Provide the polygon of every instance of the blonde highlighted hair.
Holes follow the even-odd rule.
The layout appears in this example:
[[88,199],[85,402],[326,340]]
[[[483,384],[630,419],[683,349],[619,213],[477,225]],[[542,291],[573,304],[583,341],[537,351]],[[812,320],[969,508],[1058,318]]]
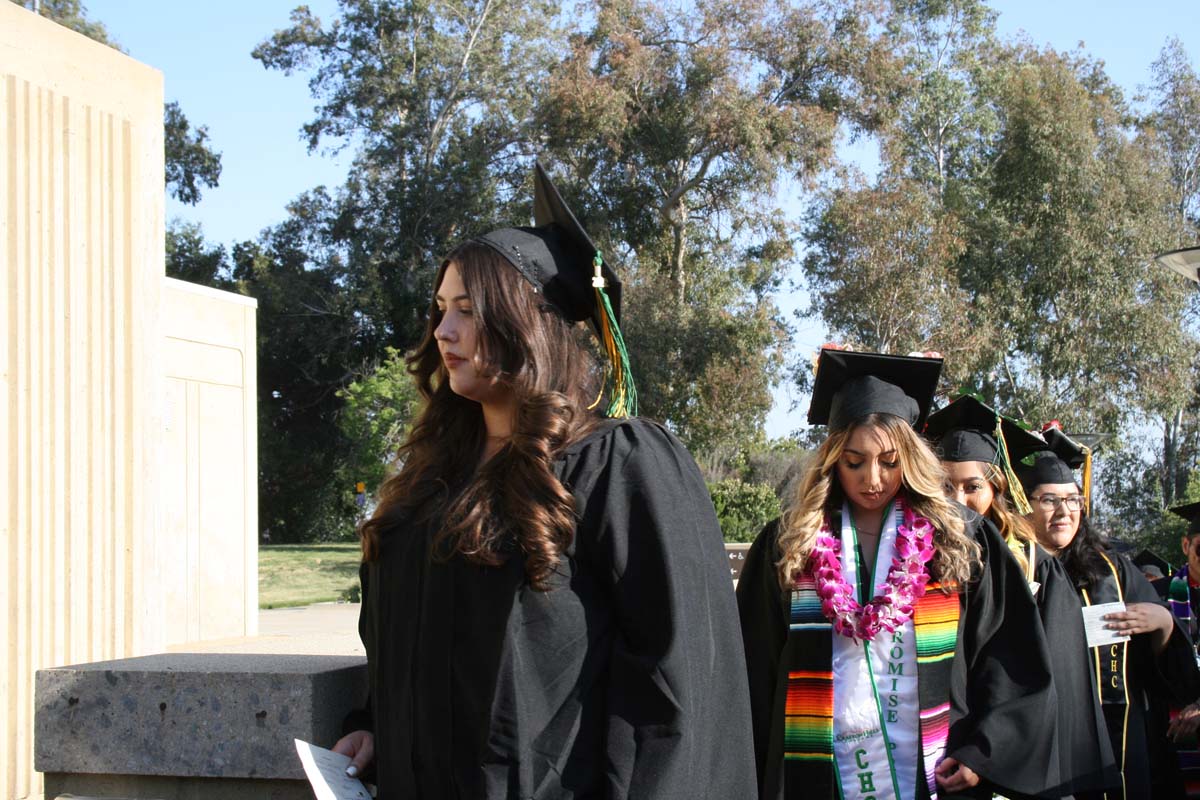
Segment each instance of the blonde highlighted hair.
[[781,587],[786,591],[793,587],[795,574],[806,570],[816,536],[832,515],[840,511],[844,495],[836,474],[836,468],[848,441],[856,430],[865,427],[874,428],[889,439],[896,450],[902,478],[902,492],[914,512],[930,520],[935,529],[935,556],[929,567],[932,578],[943,583],[966,584],[980,561],[980,547],[966,532],[960,511],[944,496],[945,477],[939,460],[928,446],[904,420],[891,414],[872,414],[855,421],[845,429],[832,432],[813,456],[796,487],[780,522],[778,576]]
[[1015,513],[1009,503],[1009,482],[1003,470],[999,466],[984,462],[984,475],[993,488],[993,499],[986,516],[994,523],[1019,564],[1023,573],[1028,573],[1029,565],[1026,553],[1028,544],[1036,539],[1032,527],[1025,518]]

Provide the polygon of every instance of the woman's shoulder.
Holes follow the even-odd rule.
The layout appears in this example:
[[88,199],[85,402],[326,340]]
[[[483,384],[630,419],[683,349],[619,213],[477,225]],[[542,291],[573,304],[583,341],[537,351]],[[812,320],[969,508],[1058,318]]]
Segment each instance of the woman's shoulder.
[[578,440],[568,445],[559,455],[559,460],[566,462],[622,459],[661,452],[687,453],[686,449],[663,424],[641,417],[620,419],[603,419],[591,430]]
[[567,446],[558,456],[556,470],[560,481],[578,495],[591,492],[595,486],[615,481],[627,482],[648,481],[658,486],[676,486],[675,491],[692,484],[703,487],[703,479],[694,460],[683,445],[662,424],[643,418],[606,419],[577,441]]

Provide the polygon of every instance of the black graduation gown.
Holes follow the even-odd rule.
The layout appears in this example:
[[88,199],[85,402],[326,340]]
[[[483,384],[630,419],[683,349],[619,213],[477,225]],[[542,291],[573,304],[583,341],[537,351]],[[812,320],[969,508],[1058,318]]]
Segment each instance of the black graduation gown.
[[[1170,763],[1169,746],[1161,731],[1156,729],[1149,706],[1165,702],[1179,706],[1187,704],[1189,696],[1194,698],[1198,679],[1194,652],[1188,638],[1176,621],[1164,653],[1155,655],[1149,634],[1135,635],[1128,644],[1124,672],[1129,703],[1104,703],[1103,708],[1114,753],[1123,767],[1122,781],[1106,794],[1110,800],[1123,796],[1130,799],[1152,797],[1154,780],[1152,763]],[[1106,553],[1115,567],[1125,604],[1148,602],[1163,605],[1155,589],[1126,556],[1110,551]],[[1086,587],[1094,603],[1117,601],[1110,575],[1105,579]],[[1081,797],[1102,797],[1102,793],[1081,793]],[[1089,672],[1092,682],[1098,680],[1094,666]],[[1089,649],[1089,659],[1095,656]]]
[[1098,695],[1095,690],[1078,596],[1074,585],[1059,561],[1039,545],[1035,545],[1035,579],[1039,585],[1034,596],[1043,628],[1051,646],[1049,652],[1058,705],[1058,739],[1061,784],[1042,793],[1047,797],[1064,797],[1080,792],[1103,789],[1119,780],[1118,766],[1110,745]]
[[519,552],[495,569],[472,564],[458,556],[444,562],[429,558],[434,524],[393,530],[384,537],[381,558],[363,565],[360,632],[367,653],[380,799],[437,800],[444,798],[662,798],[727,800],[752,796],[755,784],[747,689],[735,603],[719,526],[703,479],[685,448],[660,425],[642,420],[611,422],[566,450],[556,463],[556,475],[574,495],[579,520],[574,541],[545,592],[529,587]]
[[[960,506],[968,532],[982,547],[983,569],[960,595],[961,613],[949,691],[951,714],[946,754],[973,768],[984,779],[971,796],[990,797],[993,789],[1011,794],[1031,793],[1058,782],[1058,759],[1055,738],[1056,703],[1045,638],[1024,576],[993,525],[974,512]],[[762,800],[835,800],[814,794],[808,787],[781,786],[782,759],[773,758],[771,738],[774,727],[783,725],[785,698],[780,691],[779,671],[787,669],[785,647],[788,641],[790,596],[779,588],[776,570],[778,525],[776,521],[768,524],[748,551],[737,591],[745,648]],[[928,797],[928,788],[917,780],[918,797]],[[840,523],[835,519],[830,528],[840,530]]]

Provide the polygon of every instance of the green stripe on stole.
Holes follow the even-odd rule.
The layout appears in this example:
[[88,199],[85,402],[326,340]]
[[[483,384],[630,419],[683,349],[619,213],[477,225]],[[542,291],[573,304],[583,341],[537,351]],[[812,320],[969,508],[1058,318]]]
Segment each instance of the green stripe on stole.
[[[833,727],[832,627],[822,612],[815,581],[807,577],[800,579],[791,595],[791,616],[782,669],[787,671],[786,694],[784,698],[783,797],[787,800],[833,798],[838,796],[832,745]],[[931,797],[938,797],[933,777],[934,761],[944,749],[949,727],[949,691],[953,658],[957,642],[960,601],[958,593],[944,594],[933,584],[915,607],[914,626],[917,655],[921,750],[925,756],[923,766]]]

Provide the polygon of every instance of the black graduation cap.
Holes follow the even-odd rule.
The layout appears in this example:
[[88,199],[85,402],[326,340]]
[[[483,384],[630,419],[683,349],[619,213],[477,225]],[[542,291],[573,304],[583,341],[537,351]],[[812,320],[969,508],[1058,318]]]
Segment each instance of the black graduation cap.
[[1148,548],[1144,548],[1131,558],[1132,563],[1144,572],[1146,567],[1150,566],[1157,567],[1160,573],[1160,577],[1167,576],[1170,572],[1170,564],[1164,559],[1152,550]]
[[590,320],[611,363],[606,368],[606,387],[609,403],[605,413],[612,417],[634,416],[637,412],[637,398],[627,351],[619,328],[621,297],[621,284],[613,270],[566,204],[541,165],[536,163],[534,179],[534,226],[503,228],[475,237],[474,241],[494,249],[518,270],[567,321],[574,322]]
[[568,207],[541,165],[536,163],[534,180],[534,226],[497,229],[474,239],[496,250],[528,280],[564,318],[572,322],[591,320],[599,333],[602,309],[598,308],[593,282],[598,267],[616,319],[620,319],[621,284],[614,271],[603,259],[597,247]]
[[1155,262],[1195,282],[1200,283],[1200,247],[1192,247],[1167,252],[1159,254],[1154,257]]
[[1032,453],[1046,448],[1046,443],[1041,437],[1027,431],[1014,421],[1002,415],[970,394],[964,394],[944,408],[930,415],[924,430],[925,436],[938,446],[941,460],[954,462],[975,461],[997,464],[1004,463],[996,435],[997,424],[1000,425],[1008,461],[1015,462]]
[[[1022,462],[1017,465],[1015,470],[1026,492],[1041,484],[1062,484],[1075,483],[1074,470],[1088,465],[1090,457],[1090,448],[1056,428],[1051,427],[1041,431],[1046,443],[1045,449],[1026,457]],[[1089,476],[1085,476],[1085,483],[1090,483]]]
[[1187,533],[1189,536],[1200,532],[1200,502],[1196,502],[1173,507],[1169,510],[1188,521]]
[[884,413],[898,416],[919,429],[932,403],[943,359],[865,353],[834,349],[821,349],[807,422],[811,424],[826,424],[834,431],[845,429],[855,420],[873,413]]

